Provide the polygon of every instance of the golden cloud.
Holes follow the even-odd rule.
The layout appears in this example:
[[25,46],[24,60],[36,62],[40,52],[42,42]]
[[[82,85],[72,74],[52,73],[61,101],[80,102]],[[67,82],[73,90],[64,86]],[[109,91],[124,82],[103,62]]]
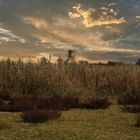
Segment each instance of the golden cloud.
[[44,19],[36,17],[24,17],[23,20],[27,23],[33,25],[35,28],[40,29],[47,29],[48,27],[47,21]]
[[[72,18],[82,18],[82,24],[86,26],[85,27],[103,26],[104,26],[116,24],[121,24],[126,22],[127,21],[123,18],[125,17],[117,18],[115,17],[118,16],[118,11],[116,11],[110,6],[114,6],[114,2],[113,4],[108,5],[108,7],[102,7],[101,6],[100,11],[98,11],[95,9],[94,8],[84,9],[81,8],[81,4],[79,4],[75,6],[73,6],[73,11],[68,13],[69,17]],[[96,19],[95,20],[94,15],[98,12],[101,12],[99,17]]]
[[139,21],[140,20],[140,16],[136,16],[136,20]]

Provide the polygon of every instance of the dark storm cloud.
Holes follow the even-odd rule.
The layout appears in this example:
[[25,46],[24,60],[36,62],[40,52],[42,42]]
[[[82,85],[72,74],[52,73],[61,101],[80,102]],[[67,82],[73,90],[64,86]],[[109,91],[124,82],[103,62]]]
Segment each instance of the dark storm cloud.
[[[136,16],[140,16],[140,1],[138,0],[119,0],[105,0],[107,1],[99,0],[76,0],[78,1],[70,0],[31,0],[0,0],[0,28],[7,30],[17,37],[14,42],[6,41],[6,37],[11,39],[11,36],[0,33],[0,48],[1,52],[0,55],[16,55],[23,56],[24,54],[29,55],[37,55],[42,52],[53,51],[56,55],[65,50],[72,48],[76,49],[80,55],[84,56],[92,60],[118,60],[122,59],[126,61],[136,61],[139,55],[140,48],[139,43],[140,45],[140,20],[136,20]],[[88,28],[82,25],[81,19],[69,19],[68,13],[72,11],[72,7],[77,4],[81,4],[83,10],[88,10],[89,8],[93,8],[97,10],[110,4],[115,2],[115,9],[120,13],[116,16],[116,20],[122,17],[126,20],[126,23],[115,25],[101,26],[97,26]],[[8,53],[3,53],[5,49]],[[21,41],[23,38],[26,42]]]

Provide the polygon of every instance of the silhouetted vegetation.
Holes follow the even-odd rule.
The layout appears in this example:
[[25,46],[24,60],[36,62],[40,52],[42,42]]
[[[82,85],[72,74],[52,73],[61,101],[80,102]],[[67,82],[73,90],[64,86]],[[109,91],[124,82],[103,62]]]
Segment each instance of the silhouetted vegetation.
[[41,123],[52,119],[56,119],[60,117],[61,115],[61,113],[60,112],[55,110],[56,111],[52,110],[54,111],[50,110],[33,110],[31,111],[24,111],[21,115],[21,116],[24,121],[24,122],[33,123]]
[[140,94],[138,93],[128,93],[130,94],[126,94],[119,97],[118,102],[119,104],[124,105],[140,105]]
[[124,112],[135,113],[140,113],[140,94],[136,93],[130,93],[132,94],[128,93],[130,94],[126,94],[119,97],[118,102],[121,106],[122,104],[121,108]]
[[103,98],[96,98],[92,97],[94,98],[89,98],[84,100],[81,105],[82,108],[91,109],[103,109],[107,108],[111,105],[111,101],[107,100],[109,99]]
[[98,109],[104,109],[108,107],[112,104],[111,103],[108,99],[104,98],[98,98],[92,97],[88,98],[84,98],[84,101],[82,98],[73,96],[62,96],[55,95],[49,96],[45,96],[23,95],[19,95],[21,96],[17,96],[11,97],[8,101],[2,100],[0,100],[0,111],[7,111],[14,112],[25,111],[37,109],[43,110],[41,109],[58,110],[68,110],[72,108],[81,108]]

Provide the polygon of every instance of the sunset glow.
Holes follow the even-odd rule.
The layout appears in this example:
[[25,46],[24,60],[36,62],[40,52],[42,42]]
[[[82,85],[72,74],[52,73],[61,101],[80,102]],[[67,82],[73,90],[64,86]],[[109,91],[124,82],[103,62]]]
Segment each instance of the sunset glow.
[[97,0],[99,1],[91,0],[86,0],[88,1],[80,0],[76,1],[72,0],[68,1],[64,0],[55,0],[51,1],[47,0],[16,0],[12,1],[8,0],[0,0],[0,57],[28,57],[32,56],[37,58],[40,54],[44,53],[46,54],[53,53],[56,58],[61,55],[66,57],[67,53],[66,52],[70,49],[76,50],[77,54],[77,57],[83,58],[83,60],[98,61],[96,62],[112,60],[117,61],[123,60],[127,62],[135,62],[139,58],[140,52],[140,1],[138,0],[117,0]]

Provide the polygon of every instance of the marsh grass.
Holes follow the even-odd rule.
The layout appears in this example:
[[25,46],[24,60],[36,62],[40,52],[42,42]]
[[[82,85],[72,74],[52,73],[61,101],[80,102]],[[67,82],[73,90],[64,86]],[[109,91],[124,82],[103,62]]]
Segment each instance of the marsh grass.
[[80,63],[64,64],[61,68],[56,65],[58,64],[52,64],[46,61],[44,62],[39,62],[35,63],[31,62],[24,63],[20,57],[18,61],[13,61],[9,59],[0,61],[0,97],[2,94],[7,95],[7,99],[10,93],[13,95],[18,94],[51,95],[58,95],[91,96],[95,95],[98,96],[108,96],[121,95],[125,93],[140,93],[140,67],[135,65],[118,65],[114,66],[104,65],[95,65]]

